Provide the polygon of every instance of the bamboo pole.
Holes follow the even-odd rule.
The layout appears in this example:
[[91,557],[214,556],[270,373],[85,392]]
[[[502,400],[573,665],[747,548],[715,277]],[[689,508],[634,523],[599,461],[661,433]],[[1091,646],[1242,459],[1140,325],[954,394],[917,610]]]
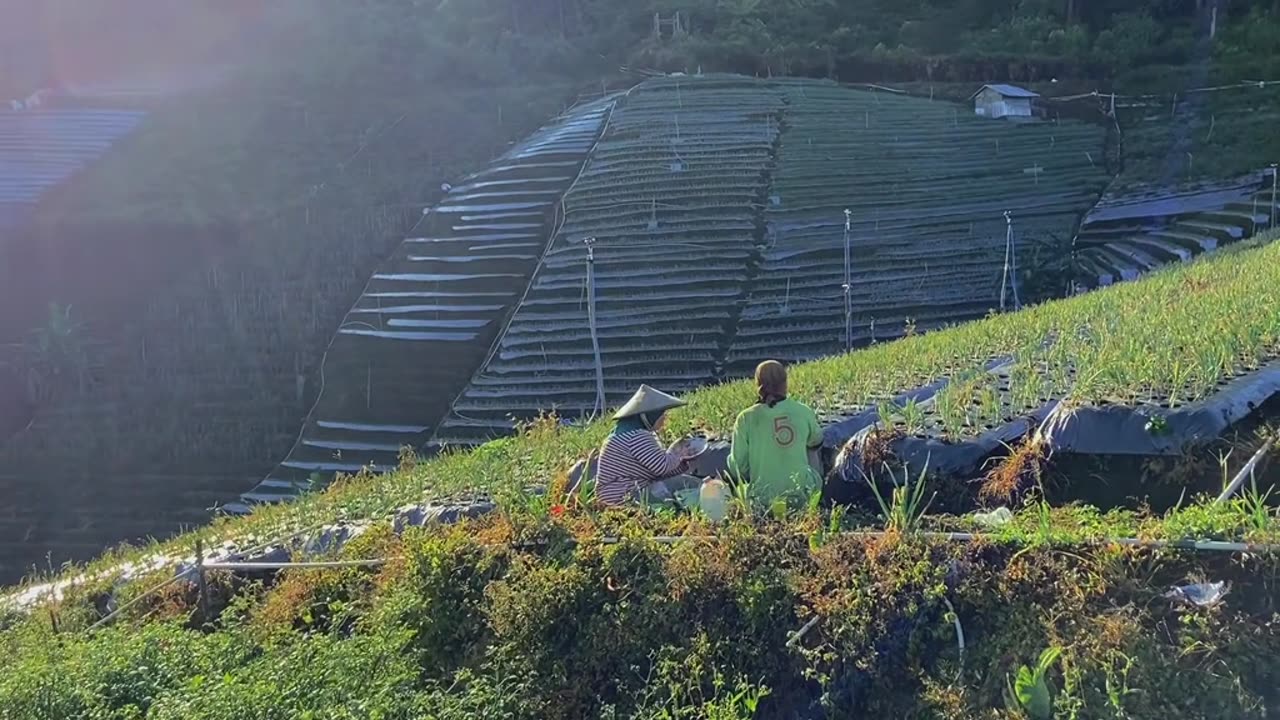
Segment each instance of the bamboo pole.
[[209,618],[209,604],[208,597],[206,568],[204,562],[204,547],[202,538],[197,537],[195,551],[195,565],[197,576],[197,585],[199,606],[201,613],[202,622],[208,623]]
[[197,568],[193,566],[178,573],[172,577],[147,590],[102,618],[89,627],[86,631],[90,632],[109,623],[125,611],[150,596],[190,575]]
[[1220,495],[1213,503],[1216,505],[1224,503],[1237,492],[1242,485],[1246,477],[1251,477],[1255,468],[1271,448],[1272,442],[1267,442],[1258,450],[1238,473]]

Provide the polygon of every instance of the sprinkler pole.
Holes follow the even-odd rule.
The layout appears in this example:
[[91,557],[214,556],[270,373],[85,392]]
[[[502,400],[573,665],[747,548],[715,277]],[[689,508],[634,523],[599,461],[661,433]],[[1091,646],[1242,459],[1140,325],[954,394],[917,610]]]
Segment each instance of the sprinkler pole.
[[846,208],[844,212],[845,217],[844,234],[844,282],[842,286],[845,308],[845,339],[846,351],[851,350],[853,341],[852,304],[851,292],[852,288],[851,279],[851,210]]
[[595,300],[594,249],[596,238],[590,237],[584,240],[587,250],[587,264],[586,273],[588,321],[595,367],[596,397],[593,413],[603,413],[606,406],[602,361],[597,332]]
[[1276,196],[1277,194],[1277,163],[1272,163],[1270,167],[1273,181],[1272,186],[1271,206],[1269,214],[1269,228],[1273,229],[1275,225]]
[[1006,210],[1003,214],[1006,221],[1006,243],[1002,282],[1000,293],[1000,309],[1002,312],[1006,310],[1006,297],[1009,281],[1012,247],[1012,227],[1011,212]]

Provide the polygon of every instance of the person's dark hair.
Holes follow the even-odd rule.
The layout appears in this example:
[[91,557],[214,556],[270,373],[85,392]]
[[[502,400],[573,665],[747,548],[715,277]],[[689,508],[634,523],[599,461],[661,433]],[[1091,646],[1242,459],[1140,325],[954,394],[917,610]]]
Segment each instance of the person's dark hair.
[[759,364],[755,372],[755,380],[759,403],[772,407],[787,397],[787,371],[779,361],[769,360]]

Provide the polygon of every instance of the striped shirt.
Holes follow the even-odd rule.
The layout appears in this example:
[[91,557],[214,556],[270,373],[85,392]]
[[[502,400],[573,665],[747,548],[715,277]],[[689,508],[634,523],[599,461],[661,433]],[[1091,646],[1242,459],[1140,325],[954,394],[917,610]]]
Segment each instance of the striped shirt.
[[601,449],[596,474],[596,498],[605,505],[619,505],[624,503],[637,491],[655,481],[675,476],[686,471],[687,465],[680,457],[664,450],[653,432],[646,430],[635,430],[607,438]]

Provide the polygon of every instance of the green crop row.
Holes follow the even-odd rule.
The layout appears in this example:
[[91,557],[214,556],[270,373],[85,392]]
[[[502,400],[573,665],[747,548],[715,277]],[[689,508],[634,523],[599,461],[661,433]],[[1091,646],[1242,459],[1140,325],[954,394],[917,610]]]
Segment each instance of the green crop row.
[[[1141,280],[1066,299],[797,366],[792,372],[791,393],[830,417],[873,407],[897,394],[944,377],[970,376],[993,358],[1014,356],[1012,397],[1024,398],[1062,388],[1071,402],[1137,401],[1162,388],[1191,387],[1189,397],[1207,392],[1217,380],[1275,357],[1280,333],[1280,244],[1266,244],[1270,236],[1150,275]],[[246,518],[221,519],[198,533],[208,540],[238,538],[268,539],[334,522],[380,516],[425,496],[504,495],[546,483],[604,440],[610,423],[598,420],[544,434],[527,433],[464,452],[450,452],[390,475],[347,483],[287,505],[262,507]],[[727,437],[738,412],[753,403],[754,391],[749,382],[732,382],[688,394],[689,406],[675,412],[666,432],[672,437],[694,430]],[[187,548],[193,540],[189,535],[164,543],[163,548]]]

